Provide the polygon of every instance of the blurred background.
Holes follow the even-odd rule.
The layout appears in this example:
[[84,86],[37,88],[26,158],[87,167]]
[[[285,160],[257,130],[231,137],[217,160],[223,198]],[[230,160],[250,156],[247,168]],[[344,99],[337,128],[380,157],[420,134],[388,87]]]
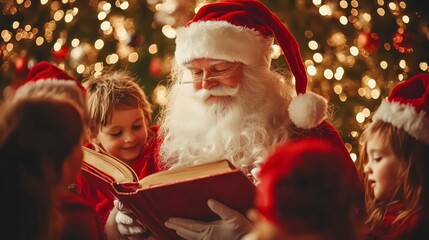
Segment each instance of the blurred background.
[[[261,0],[287,25],[298,41],[309,78],[309,89],[324,96],[331,102],[332,121],[340,133],[353,159],[358,156],[358,137],[382,99],[387,96],[393,86],[415,74],[429,72],[429,0],[390,1],[378,0]],[[200,7],[211,1],[179,0],[114,0],[104,1],[88,0],[0,0],[0,93],[6,86],[19,84],[34,64],[42,59],[53,62],[80,80],[93,74],[99,74],[105,68],[123,68],[138,76],[139,82],[158,110],[165,102],[166,85],[174,50],[175,28],[186,24]],[[279,47],[275,46],[272,56],[275,68],[288,69]]]

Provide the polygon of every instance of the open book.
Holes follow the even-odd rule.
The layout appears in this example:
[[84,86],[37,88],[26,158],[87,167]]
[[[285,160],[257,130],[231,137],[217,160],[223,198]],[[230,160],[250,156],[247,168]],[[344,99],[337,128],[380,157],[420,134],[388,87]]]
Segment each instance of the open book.
[[194,166],[155,173],[139,180],[137,175],[128,165],[116,158],[84,147],[84,163],[82,169],[84,174],[90,183],[94,185],[105,194],[112,194],[124,204],[129,207],[136,217],[159,239],[180,239],[174,231],[165,227],[164,223],[170,217],[181,217],[204,221],[212,221],[220,218],[207,207],[207,199],[212,198],[244,214],[248,210],[253,207],[255,188],[254,184],[238,169],[236,169],[227,159]]

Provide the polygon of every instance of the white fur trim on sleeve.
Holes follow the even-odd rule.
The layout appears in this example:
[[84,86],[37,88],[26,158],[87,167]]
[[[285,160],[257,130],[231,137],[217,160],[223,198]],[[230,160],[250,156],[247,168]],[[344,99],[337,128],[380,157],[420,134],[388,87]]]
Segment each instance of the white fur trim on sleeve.
[[374,121],[380,120],[389,123],[398,128],[402,129],[417,139],[429,145],[429,121],[426,116],[426,112],[424,111],[417,112],[413,106],[408,104],[402,104],[398,102],[391,102],[385,99],[384,99],[375,113],[373,117]]
[[308,92],[304,94],[300,94],[292,99],[289,105],[288,110],[289,115],[291,120],[297,127],[305,129],[309,129],[313,128],[317,126],[326,118],[327,110],[327,101],[321,96],[311,92]]
[[265,37],[258,31],[248,28],[234,25],[226,21],[200,21],[192,23],[188,26],[178,28],[177,31],[175,56],[176,60],[179,64],[184,64],[194,59],[203,58],[208,58],[217,59],[234,62],[240,62],[247,65],[270,66],[271,62],[272,46],[274,40],[273,37]]

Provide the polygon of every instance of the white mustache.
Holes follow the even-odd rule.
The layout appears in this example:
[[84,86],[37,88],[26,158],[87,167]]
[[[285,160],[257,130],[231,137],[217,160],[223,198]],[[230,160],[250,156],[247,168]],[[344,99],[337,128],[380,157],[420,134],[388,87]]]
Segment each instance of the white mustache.
[[226,86],[219,86],[208,90],[207,89],[203,89],[199,90],[194,93],[194,97],[201,100],[205,100],[209,98],[211,96],[234,96],[238,93],[239,89],[239,87],[238,86],[234,88]]

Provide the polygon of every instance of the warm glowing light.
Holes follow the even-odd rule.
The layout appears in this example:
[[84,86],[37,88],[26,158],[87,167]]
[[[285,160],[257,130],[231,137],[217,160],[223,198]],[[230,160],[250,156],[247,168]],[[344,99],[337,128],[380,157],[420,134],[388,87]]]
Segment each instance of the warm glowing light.
[[332,70],[330,69],[325,69],[324,73],[324,77],[327,79],[332,79],[334,74]]
[[66,14],[66,15],[64,19],[66,23],[70,23],[73,19],[73,15],[70,13]]
[[380,66],[382,69],[386,69],[388,67],[388,63],[386,61],[382,61],[380,62]]
[[364,88],[359,88],[358,90],[358,94],[362,97],[364,97],[366,94],[366,89]]
[[282,51],[281,47],[277,44],[273,44],[272,49],[271,58],[273,59],[277,59],[281,56],[282,52]]
[[321,0],[312,0],[312,3],[316,6],[322,5],[321,4]]
[[334,92],[338,95],[342,93],[343,89],[341,85],[338,84],[334,86]]
[[103,10],[105,11],[109,11],[111,8],[111,4],[106,2],[102,7]]
[[48,0],[40,0],[40,3],[43,5],[47,4]]
[[121,9],[124,10],[128,9],[129,5],[129,2],[127,1],[125,1],[121,3],[120,6]]
[[427,71],[428,69],[428,63],[424,62],[420,62],[419,64],[419,68],[423,71]]
[[12,34],[7,30],[3,30],[1,33],[1,36],[5,42],[7,42],[12,38]]
[[41,46],[44,42],[44,38],[39,36],[39,37],[36,38],[36,44],[37,46]]
[[20,23],[18,21],[14,21],[12,25],[13,29],[17,29],[19,27]]
[[154,102],[157,104],[161,105],[159,106],[164,106],[167,102],[168,98],[167,97],[167,88],[163,85],[158,85],[154,90],[152,97]]
[[365,120],[365,115],[361,112],[360,112],[356,114],[356,121],[359,123],[363,123]]
[[80,74],[82,74],[85,70],[85,66],[82,64],[81,64],[77,66],[76,71]]
[[380,16],[384,16],[385,14],[385,10],[383,8],[379,8],[378,7],[377,12]]
[[313,60],[318,63],[321,63],[323,61],[323,57],[322,54],[318,53],[315,53],[313,56]]
[[139,57],[138,53],[134,52],[132,52],[128,57],[128,61],[132,63],[134,63],[138,61]]
[[347,17],[343,16],[342,15],[339,19],[339,21],[342,25],[346,25],[348,22],[348,21]]
[[104,41],[101,39],[99,39],[95,41],[94,46],[97,50],[99,50],[103,48],[104,46]]
[[377,89],[375,89],[371,91],[371,97],[374,99],[378,99],[380,96],[380,91]]
[[351,5],[353,8],[357,8],[359,5],[358,1],[357,0],[353,0],[351,1]]
[[307,73],[311,76],[315,76],[317,72],[317,69],[313,66],[308,66],[307,69]]
[[402,58],[399,62],[399,66],[403,69],[406,67],[406,61],[403,59]]
[[53,47],[54,51],[59,51],[61,48],[62,44],[60,42],[56,42]]
[[307,66],[314,65],[314,62],[311,60],[309,59],[304,61],[304,65]]
[[362,18],[366,23],[367,21],[367,23],[371,21],[371,15],[367,13],[363,13],[365,14],[362,14]]
[[357,155],[354,153],[350,153],[350,156],[353,162],[355,162],[357,159]]
[[8,43],[6,46],[6,50],[10,52],[13,50],[14,46],[12,43]]
[[99,12],[97,16],[97,17],[100,21],[105,19],[107,15],[107,13],[103,11],[101,12]]
[[148,50],[150,54],[154,54],[158,52],[158,48],[156,44],[151,44],[148,49]]
[[53,17],[53,18],[55,21],[59,21],[63,18],[64,14],[65,13],[61,10],[57,10],[59,11],[56,11]]
[[98,62],[94,64],[94,70],[100,72],[102,71],[104,67],[102,62]]
[[395,3],[394,2],[390,2],[388,5],[389,8],[394,11],[395,9],[396,11],[397,7]]
[[407,24],[408,22],[409,24],[410,18],[406,15],[405,15],[402,17],[402,21]]
[[350,46],[350,51],[351,55],[356,56],[359,54],[359,50],[356,46],[352,46],[351,48]]
[[100,29],[104,31],[105,31],[111,27],[110,22],[108,21],[103,21],[100,26]]
[[120,57],[116,54],[114,53],[110,55],[110,60],[111,64],[114,64],[118,62],[119,58]]
[[174,39],[176,36],[176,31],[169,25],[164,25],[162,28],[162,32],[167,38]]
[[316,41],[312,40],[310,41],[309,41],[308,45],[311,50],[316,50],[318,47],[318,43]]
[[319,10],[320,15],[325,16],[329,16],[333,13],[332,12],[328,5],[324,5],[320,7]]
[[368,108],[364,108],[362,111],[362,113],[363,113],[365,117],[369,117],[370,115],[370,110]]
[[368,87],[372,89],[374,89],[376,86],[376,81],[373,79],[369,79],[368,83]]
[[73,47],[77,47],[80,43],[80,40],[76,38],[74,38],[71,42],[71,46]]
[[339,3],[340,7],[344,9],[346,9],[348,6],[348,2],[344,0],[341,0]]

